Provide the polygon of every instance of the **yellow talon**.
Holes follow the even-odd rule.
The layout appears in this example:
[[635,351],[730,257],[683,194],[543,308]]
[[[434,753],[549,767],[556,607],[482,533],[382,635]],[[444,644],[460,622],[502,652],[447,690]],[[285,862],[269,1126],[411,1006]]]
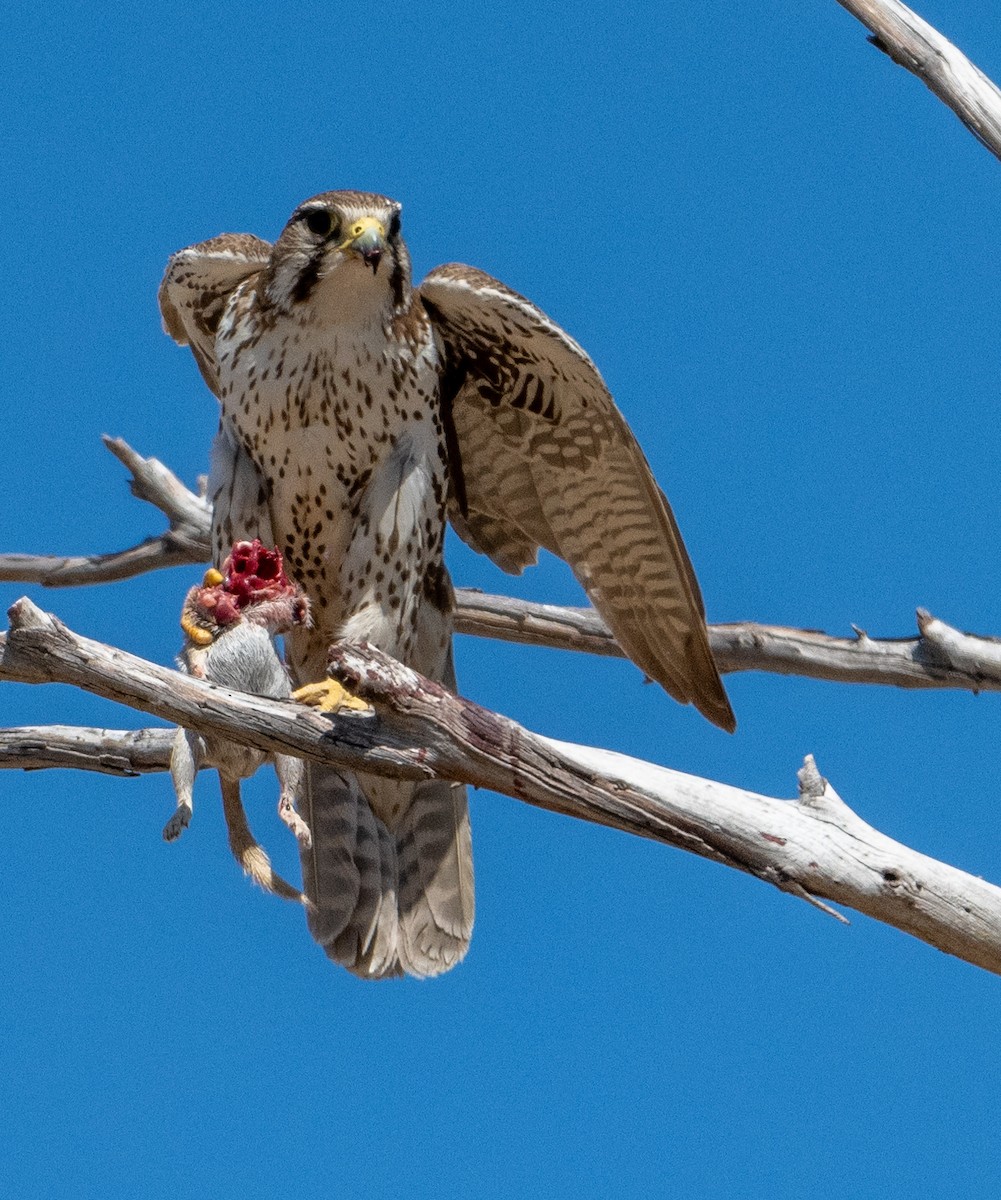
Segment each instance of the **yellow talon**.
[[305,685],[292,692],[292,698],[298,702],[315,708],[322,712],[359,711],[373,711],[370,705],[346,691],[340,683],[332,679],[327,679],[322,681]]
[[[197,646],[206,647],[212,644],[219,630],[214,632],[207,629],[199,621],[197,606],[192,600],[199,589],[193,587],[187,595],[181,612],[180,623],[182,630],[190,642]],[[203,588],[215,587],[222,583],[225,577],[215,567],[211,567],[205,572],[202,584]]]
[[180,623],[182,630],[190,641],[199,646],[209,646],[213,640],[213,634],[197,624],[191,617],[189,609],[186,605],[181,614]]

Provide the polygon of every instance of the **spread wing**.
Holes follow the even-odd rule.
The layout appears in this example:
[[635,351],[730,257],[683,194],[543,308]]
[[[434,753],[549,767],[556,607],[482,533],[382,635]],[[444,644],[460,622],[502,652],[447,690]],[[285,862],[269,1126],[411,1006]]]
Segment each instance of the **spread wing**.
[[583,350],[538,308],[485,273],[456,263],[434,269],[418,291],[444,344],[446,361],[442,390],[453,468],[452,522],[465,541],[513,574],[534,561],[539,545],[566,560],[630,658],[680,702],[690,702],[721,728],[732,730],[736,722],[709,650],[700,589],[675,521],[644,456],[595,367]]
[[215,351],[215,337],[229,296],[243,281],[260,272],[267,263],[271,250],[269,243],[250,234],[224,234],[178,251],[170,257],[158,294],[164,329],[178,344],[190,346],[203,376],[210,389],[218,396],[218,373]]

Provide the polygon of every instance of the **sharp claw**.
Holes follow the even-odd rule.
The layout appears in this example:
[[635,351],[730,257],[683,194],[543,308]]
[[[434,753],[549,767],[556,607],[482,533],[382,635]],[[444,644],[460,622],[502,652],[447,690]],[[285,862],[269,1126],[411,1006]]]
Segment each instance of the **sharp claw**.
[[210,645],[213,640],[213,634],[207,630],[199,626],[190,614],[187,605],[181,615],[180,624],[183,632],[193,644],[204,647]]

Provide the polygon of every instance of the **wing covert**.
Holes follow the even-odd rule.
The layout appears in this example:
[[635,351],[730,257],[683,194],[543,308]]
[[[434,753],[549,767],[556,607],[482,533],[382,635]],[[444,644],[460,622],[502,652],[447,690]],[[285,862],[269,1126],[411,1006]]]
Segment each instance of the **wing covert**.
[[215,337],[229,296],[245,280],[259,272],[269,261],[271,244],[251,234],[224,234],[176,252],[169,260],[157,295],[165,331],[181,345],[189,345],[205,381],[214,394],[218,395],[218,371],[215,352]]
[[730,731],[736,723],[708,646],[701,592],[675,521],[641,450],[594,365],[582,348],[536,306],[492,277],[459,263],[432,270],[418,291],[444,345],[443,405],[457,476],[450,506],[451,521],[465,541],[514,574],[533,562],[539,545],[566,560],[632,661],[680,702],[692,702],[708,719]]

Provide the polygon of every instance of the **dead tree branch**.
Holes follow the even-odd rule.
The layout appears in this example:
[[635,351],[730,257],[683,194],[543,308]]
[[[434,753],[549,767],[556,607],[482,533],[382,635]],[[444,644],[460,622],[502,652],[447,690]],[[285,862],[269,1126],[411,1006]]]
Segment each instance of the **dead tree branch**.
[[[854,908],[994,973],[1001,973],[1001,889],[905,847],[874,830],[845,805],[808,759],[801,773],[799,800],[780,800],[690,776],[607,751],[549,740],[450,692],[371,648],[338,646],[331,653],[330,673],[375,707],[375,714],[347,713],[329,717],[291,702],[269,701],[218,688],[77,635],[23,599],[10,609],[11,630],[0,638],[0,677],[29,683],[64,682],[210,734],[351,769],[403,778],[442,777],[501,792],[537,806],[663,842],[753,875],[829,911],[828,900]],[[103,730],[60,731],[56,738],[38,729],[8,731],[0,764],[10,766],[77,765],[76,756],[94,754],[99,769],[125,774],[166,765],[168,730],[118,734]],[[47,748],[40,756],[31,749],[41,741]]]
[[[839,638],[815,631],[744,622],[709,626],[710,645],[720,670],[725,673],[754,670],[847,683],[871,683],[909,688],[948,688],[975,691],[1001,691],[1001,644],[996,639],[959,633],[940,622],[922,630],[918,638],[876,639],[859,630],[854,638]],[[105,445],[130,469],[132,494],[162,510],[170,524],[168,531],[133,548],[107,555],[66,557],[0,554],[0,582],[38,583],[49,588],[110,582],[162,567],[208,562],[211,511],[204,497],[194,494],[158,459],[142,457],[122,440],[104,437]],[[464,634],[602,655],[625,657],[601,618],[594,609],[537,604],[460,588],[456,592],[455,629]],[[955,637],[964,638],[962,653],[957,656]]]
[[[822,632],[747,622],[709,625],[709,642],[720,672],[726,673],[754,670],[847,683],[871,683],[908,688],[951,688],[977,692],[1001,690],[1001,640],[959,632],[919,609],[919,638],[877,639],[858,629],[853,638],[837,638]],[[594,609],[545,605],[457,588],[456,629],[465,634],[602,655],[625,657],[599,614]]]
[[191,492],[171,471],[155,458],[143,458],[123,440],[105,435],[102,439],[106,447],[131,471],[130,490],[135,497],[153,504],[167,516],[170,528],[158,537],[148,538],[135,547],[102,555],[67,556],[0,554],[0,582],[28,582],[50,587],[69,587],[118,581],[158,569],[208,561],[211,508],[205,498]]
[[871,31],[870,41],[898,64],[914,74],[951,109],[982,144],[997,157],[1001,159],[1001,90],[960,51],[930,25],[898,0],[837,0],[841,5]]
[[168,770],[174,735],[174,729],[150,728],[134,730],[116,730],[59,725],[0,729],[0,769],[21,769],[27,771],[56,768],[74,769],[125,777]]

